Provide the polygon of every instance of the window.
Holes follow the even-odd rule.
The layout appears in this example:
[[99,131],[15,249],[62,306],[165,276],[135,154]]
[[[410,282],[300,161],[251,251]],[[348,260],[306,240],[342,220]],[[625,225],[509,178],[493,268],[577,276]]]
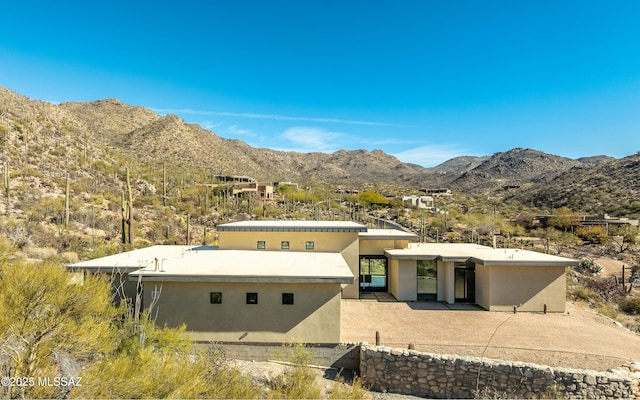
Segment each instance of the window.
[[222,302],[222,293],[220,292],[210,292],[210,303],[213,304],[221,304]]
[[294,303],[294,294],[292,293],[282,293],[282,304],[287,305],[293,305]]
[[258,294],[256,293],[246,293],[246,304],[258,304]]
[[264,249],[266,248],[266,244],[265,241],[258,241],[257,244],[257,249]]
[[314,241],[307,241],[306,244],[306,250],[314,250]]
[[289,241],[282,241],[281,244],[281,249],[288,249],[290,248],[290,244]]

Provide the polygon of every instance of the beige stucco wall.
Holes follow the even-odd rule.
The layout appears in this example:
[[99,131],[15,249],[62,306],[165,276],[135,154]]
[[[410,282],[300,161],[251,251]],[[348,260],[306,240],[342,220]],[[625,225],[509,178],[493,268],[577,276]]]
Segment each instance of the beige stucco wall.
[[365,255],[384,255],[384,249],[402,249],[408,247],[409,240],[390,240],[372,239],[368,239],[360,238],[359,245],[360,250],[360,254]]
[[359,242],[359,248],[360,254],[365,255],[384,255],[384,250],[394,248],[394,240],[370,240],[361,238]]
[[[359,299],[359,257],[358,232],[251,232],[221,231],[219,235],[220,250],[232,249],[240,250],[275,251],[335,252],[341,253],[355,278],[354,285],[344,285],[342,294],[343,298]],[[281,241],[289,241],[290,250],[281,250]],[[257,241],[265,241],[265,250],[257,250]],[[306,250],[306,241],[314,241],[314,250]]]
[[[476,298],[479,305],[491,311],[512,311],[515,304],[519,311],[543,311],[545,303],[549,312],[565,312],[566,284],[565,267],[489,266],[476,265]],[[488,278],[489,284],[489,293],[483,292],[478,296],[478,291]]]
[[[416,260],[392,260],[391,264],[396,267],[390,270],[390,279],[389,277],[390,287],[390,291],[397,300],[402,301],[417,301],[417,265]],[[393,281],[393,288],[391,285]]]
[[348,299],[359,299],[359,293],[359,248],[357,236],[354,241],[345,246],[341,253],[352,273],[354,277],[354,285],[344,285],[342,291],[342,297]]
[[486,268],[480,265],[476,264],[475,275],[476,282],[475,289],[476,299],[476,303],[481,306],[488,309],[485,305],[490,305],[491,283],[491,279],[490,268]]
[[455,304],[455,267],[454,262],[446,262],[438,260],[437,263],[437,282],[438,286],[437,301],[445,301],[450,304]]
[[388,264],[388,290],[397,300],[397,295],[399,290],[398,273],[398,268],[399,261],[396,259],[389,259]]
[[[257,241],[265,241],[266,250],[282,251],[281,246],[281,241],[289,241],[291,251],[339,252],[355,241],[358,241],[358,232],[251,232],[221,231],[219,234],[219,249],[224,250],[230,249],[237,250],[257,250]],[[314,241],[314,250],[306,250],[306,241]]]
[[[340,343],[340,284],[291,284],[235,283],[173,282],[163,282],[160,297],[156,307],[158,314],[156,322],[160,326],[177,327],[184,323],[191,338],[197,341],[245,342],[271,342]],[[144,304],[146,308],[150,304],[153,290],[160,290],[160,284],[146,281],[144,285]],[[210,304],[210,292],[222,292],[222,304]],[[246,304],[246,292],[258,292],[258,304]],[[294,305],[282,305],[282,293],[294,293]]]

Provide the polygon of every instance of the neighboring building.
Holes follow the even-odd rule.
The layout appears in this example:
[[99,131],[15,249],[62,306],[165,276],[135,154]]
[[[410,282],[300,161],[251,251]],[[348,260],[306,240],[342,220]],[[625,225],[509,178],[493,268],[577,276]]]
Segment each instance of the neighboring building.
[[411,196],[406,196],[402,197],[403,204],[407,207],[411,207],[421,209],[430,209],[434,207],[434,201],[433,197],[429,196],[417,196],[413,195]]
[[451,196],[453,192],[449,189],[445,188],[424,188],[419,190],[421,191],[428,195],[439,196]]
[[[613,226],[618,226],[627,225],[635,227],[640,227],[640,220],[621,217],[612,217],[605,213],[592,216],[580,216],[579,219],[576,219],[575,223],[584,226],[602,226],[606,228]],[[547,215],[537,215],[534,221],[534,225],[548,226],[549,222],[555,215],[545,214]]]
[[623,217],[612,217],[605,213],[600,215],[592,216],[582,216],[580,222],[582,226],[598,225],[607,227],[609,226],[613,226],[628,225],[636,227],[640,227],[640,221],[636,219],[631,219]]
[[249,183],[255,182],[257,181],[253,178],[247,176],[225,175],[212,175],[212,179],[221,182],[228,182]]
[[257,190],[258,193],[261,199],[268,200],[272,200],[274,195],[274,187],[272,183],[258,183]]
[[357,299],[365,292],[389,292],[400,301],[440,301],[452,304],[458,302],[475,303],[490,311],[512,310],[561,312],[565,311],[565,267],[578,264],[574,260],[518,249],[498,249],[472,244],[451,244],[415,243],[417,236],[400,230],[368,229],[362,225],[347,221],[243,221],[218,226],[220,249],[178,246],[156,246],[71,265],[69,269],[111,273],[115,269],[125,270],[133,286],[126,292],[135,296],[137,282],[141,282],[144,307],[156,301],[157,322],[161,325],[178,326],[184,323],[195,341],[336,343],[340,341],[340,299]]

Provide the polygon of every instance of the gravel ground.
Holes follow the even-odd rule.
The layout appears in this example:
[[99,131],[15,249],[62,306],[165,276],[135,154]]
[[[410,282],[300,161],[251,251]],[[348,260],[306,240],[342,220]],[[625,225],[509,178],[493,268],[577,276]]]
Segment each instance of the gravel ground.
[[476,356],[534,363],[552,366],[599,370],[603,371],[633,361],[640,361],[640,337],[617,325],[610,319],[567,302],[567,311],[563,313],[517,313],[489,312],[481,310],[449,310],[444,304],[420,302],[390,302],[343,300],[342,305],[341,326],[343,342],[355,342],[366,341],[370,344],[375,344],[376,331],[380,331],[381,345],[406,348],[411,342],[417,351]]

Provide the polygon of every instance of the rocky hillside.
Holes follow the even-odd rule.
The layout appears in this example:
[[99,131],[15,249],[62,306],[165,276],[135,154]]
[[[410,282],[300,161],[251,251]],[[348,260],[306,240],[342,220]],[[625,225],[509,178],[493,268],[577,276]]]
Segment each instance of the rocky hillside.
[[[428,170],[420,166],[402,163],[396,158],[381,151],[339,151],[333,154],[284,152],[261,148],[254,148],[241,141],[225,139],[197,125],[187,123],[175,115],[160,116],[145,108],[130,106],[116,100],[101,100],[89,103],[63,103],[57,107],[69,115],[77,129],[90,136],[95,136],[96,141],[132,158],[155,160],[185,167],[206,168],[217,174],[231,174],[251,176],[259,180],[272,181],[292,180],[360,184],[371,182],[403,182],[415,180],[418,175],[423,174]],[[29,103],[30,99],[22,98],[22,102]]]
[[[401,162],[395,157],[378,150],[337,151],[333,154],[284,152],[252,147],[241,141],[222,138],[198,125],[189,124],[174,115],[161,116],[146,108],[128,105],[112,99],[89,102],[72,102],[56,105],[26,98],[4,88],[0,88],[0,127],[3,143],[2,161],[12,166],[27,161],[34,169],[55,164],[61,174],[65,164],[97,163],[114,164],[116,159],[153,165],[170,165],[175,168],[204,170],[214,174],[249,175],[259,180],[278,181],[321,182],[362,187],[368,184],[420,187],[446,186],[454,190],[475,193],[499,193],[504,186],[523,188],[510,197],[538,200],[556,198],[556,202],[573,203],[567,199],[580,197],[588,185],[606,182],[617,185],[623,193],[632,182],[626,182],[626,177],[619,175],[621,161],[603,155],[574,160],[529,149],[518,148],[484,157],[457,157],[431,169]],[[560,188],[553,184],[569,176],[572,180]],[[599,181],[594,183],[593,171],[598,171]],[[546,182],[544,186],[537,186],[537,182]],[[9,144],[13,145],[13,151],[9,152]],[[552,186],[554,192],[546,193]]]
[[508,151],[497,153],[484,161],[474,168],[465,172],[453,181],[452,185],[461,190],[475,192],[486,192],[506,186],[520,186],[544,177],[553,178],[574,167],[582,165],[579,161],[553,155],[530,149],[516,148]]
[[598,164],[583,164],[577,165],[557,175],[539,176],[533,183],[509,194],[508,198],[545,208],[555,208],[566,206],[576,210],[581,210],[592,213],[609,213],[613,215],[640,218],[640,153],[634,155]]
[[471,170],[479,166],[482,162],[486,161],[490,157],[486,156],[481,157],[473,156],[459,156],[444,162],[435,167],[431,168],[432,172],[443,173],[461,174]]

